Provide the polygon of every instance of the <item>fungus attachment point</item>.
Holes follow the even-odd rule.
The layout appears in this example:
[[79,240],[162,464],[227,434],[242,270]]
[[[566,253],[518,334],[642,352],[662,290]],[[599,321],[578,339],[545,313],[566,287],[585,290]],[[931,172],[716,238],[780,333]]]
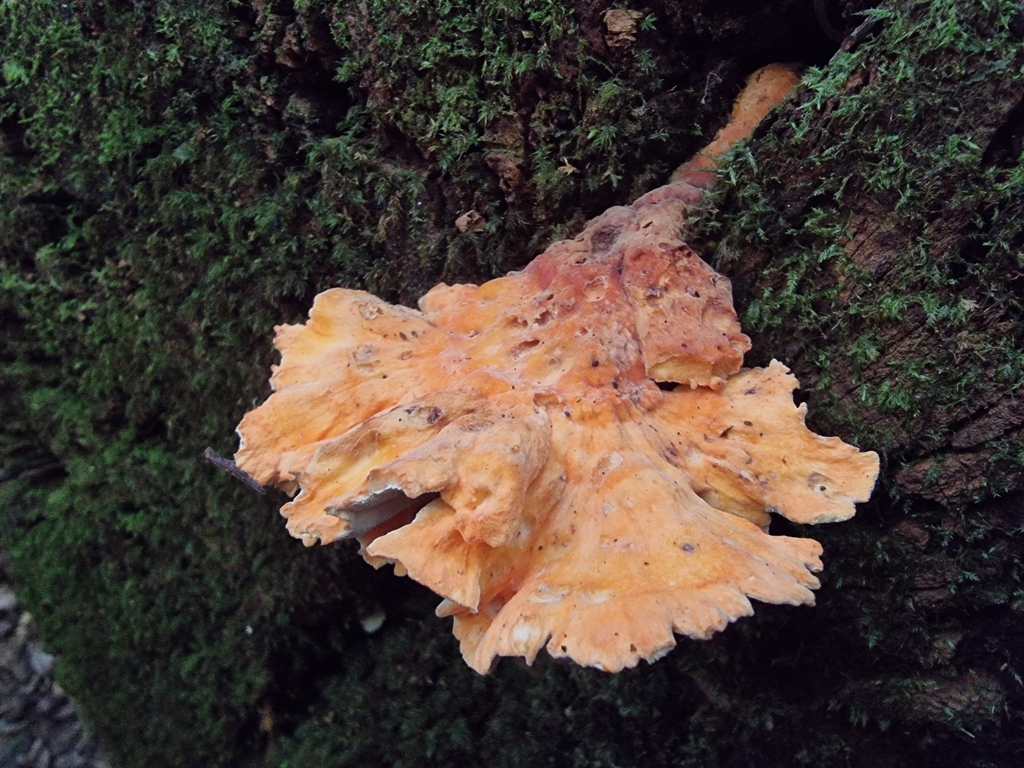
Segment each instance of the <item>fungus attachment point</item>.
[[750,600],[791,604],[812,604],[822,548],[815,541],[767,534],[769,511],[803,524],[844,520],[870,495],[878,469],[878,456],[809,432],[791,394],[798,383],[780,362],[763,369],[740,370],[750,340],[740,331],[728,279],[716,273],[679,239],[679,222],[708,166],[702,161],[629,207],[611,208],[572,240],[555,243],[523,270],[481,285],[438,285],[421,299],[418,311],[392,306],[358,290],[332,289],[317,297],[305,326],[279,326],[275,343],[283,356],[271,379],[274,394],[241,422],[237,466],[260,483],[299,493],[282,509],[290,532],[308,544],[358,537],[364,558],[377,567],[388,562],[443,596],[437,615],[451,617],[467,663],[483,673],[503,654],[534,658],[543,646],[553,655],[612,672],[659,658],[675,645],[675,632],[702,639],[752,611]]

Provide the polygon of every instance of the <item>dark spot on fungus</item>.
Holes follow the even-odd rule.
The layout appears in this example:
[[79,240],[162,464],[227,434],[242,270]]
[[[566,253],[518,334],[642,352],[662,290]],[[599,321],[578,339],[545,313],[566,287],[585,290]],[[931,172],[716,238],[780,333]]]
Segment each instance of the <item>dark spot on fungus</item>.
[[400,332],[399,335],[402,340],[407,340],[407,338],[408,338],[404,332]]
[[681,547],[682,550],[686,552],[691,552],[695,551],[695,546],[689,543],[684,543]]
[[733,426],[730,426],[721,432],[720,437],[722,438],[726,438],[729,434],[733,428]]
[[438,420],[442,418],[443,414],[441,410],[436,407],[432,407],[427,417],[427,422],[431,425],[435,424]]
[[619,387],[617,380],[613,380],[611,383],[613,388],[617,390]]
[[593,359],[591,363],[592,368],[593,367],[598,367],[600,364],[598,360],[597,359]]
[[565,645],[561,645],[561,648],[562,652],[566,652],[567,650],[567,646]]
[[744,425],[749,427],[753,426],[753,423],[752,422],[748,420],[744,420],[743,423]]
[[637,648],[636,648],[635,644],[631,643],[630,646],[630,652],[637,652]]

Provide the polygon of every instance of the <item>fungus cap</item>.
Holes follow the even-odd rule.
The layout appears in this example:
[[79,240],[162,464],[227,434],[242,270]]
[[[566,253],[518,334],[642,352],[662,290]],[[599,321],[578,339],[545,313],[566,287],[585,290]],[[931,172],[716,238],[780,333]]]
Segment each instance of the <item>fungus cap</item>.
[[804,425],[805,406],[793,405],[794,377],[775,360],[766,369],[740,369],[750,341],[740,330],[728,280],[711,269],[680,239],[679,222],[697,187],[685,173],[628,207],[611,208],[573,239],[555,243],[523,270],[481,285],[439,285],[422,297],[418,311],[391,305],[361,291],[334,289],[317,296],[306,325],[278,327],[275,343],[283,356],[272,377],[272,397],[242,420],[237,464],[260,482],[299,492],[282,510],[291,533],[308,544],[358,538],[363,556],[376,567],[388,562],[444,597],[437,614],[451,617],[467,663],[485,673],[498,655],[519,655],[531,662],[544,645],[552,655],[613,672],[658,658],[675,645],[675,633],[703,639],[753,610],[749,601],[811,605],[822,548],[814,540],[768,535],[769,510],[802,524],[846,520],[870,494],[878,471],[878,456],[812,433]]

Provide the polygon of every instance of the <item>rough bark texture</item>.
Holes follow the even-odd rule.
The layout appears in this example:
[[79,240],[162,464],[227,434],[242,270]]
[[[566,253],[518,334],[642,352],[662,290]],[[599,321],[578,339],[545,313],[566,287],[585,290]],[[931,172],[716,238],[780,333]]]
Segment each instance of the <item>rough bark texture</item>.
[[[0,301],[0,539],[64,687],[83,704],[114,765],[374,765],[1019,766],[1024,752],[1024,446],[1020,383],[1024,378],[1024,164],[1024,15],[1013,0],[888,0],[848,52],[820,30],[855,27],[867,3],[805,0],[636,3],[637,39],[608,42],[603,3],[382,0],[250,3],[223,9],[184,0],[145,0],[132,4],[24,0],[0,9]],[[854,520],[815,532],[825,545],[826,575],[815,609],[765,606],[709,643],[687,642],[656,664],[612,677],[540,658],[532,669],[505,662],[484,679],[467,670],[428,593],[366,567],[346,548],[302,551],[281,532],[276,499],[258,499],[197,459],[206,445],[230,454],[232,425],[265,394],[272,325],[301,319],[315,293],[336,284],[410,301],[439,279],[478,281],[523,264],[551,240],[660,183],[721,124],[745,74],[775,59],[813,65],[798,96],[727,164],[717,192],[688,224],[691,244],[729,276],[760,366],[777,357],[800,377],[815,429],[883,454],[883,480]]]
[[695,223],[722,270],[733,277],[755,346],[787,361],[809,389],[805,395],[817,422],[883,451],[886,461],[880,490],[850,531],[837,533],[826,547],[836,594],[823,596],[837,626],[846,626],[812,677],[826,682],[840,665],[843,677],[818,689],[850,712],[851,720],[883,731],[865,742],[892,755],[913,748],[926,754],[956,728],[975,741],[931,758],[945,764],[975,764],[981,754],[998,763],[1020,753],[1021,664],[1024,659],[1021,589],[1024,443],[1024,407],[1021,403],[1024,279],[1024,190],[1020,141],[1024,132],[1024,15],[1019,6],[900,3],[882,10],[873,40],[847,56],[840,53],[779,116],[733,170],[735,183],[721,196],[711,220]]

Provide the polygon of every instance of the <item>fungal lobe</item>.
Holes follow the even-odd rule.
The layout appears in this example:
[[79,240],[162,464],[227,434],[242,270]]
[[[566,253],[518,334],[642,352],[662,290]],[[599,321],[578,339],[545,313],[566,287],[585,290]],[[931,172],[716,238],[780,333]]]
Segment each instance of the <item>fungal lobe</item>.
[[878,456],[809,432],[791,394],[798,383],[778,361],[763,369],[741,369],[749,343],[733,310],[730,283],[701,260],[682,240],[678,229],[684,208],[697,198],[705,177],[682,174],[632,205],[609,209],[571,240],[554,243],[523,270],[480,285],[438,285],[421,299],[418,310],[392,306],[364,292],[337,288],[317,296],[307,324],[279,327],[275,343],[283,358],[271,377],[273,395],[241,421],[237,465],[261,482],[299,493],[281,509],[291,533],[308,544],[358,538],[363,556],[376,567],[389,562],[443,597],[437,614],[450,617],[469,666],[486,673],[497,656],[518,655],[532,661],[540,650],[612,672],[658,658],[674,646],[676,633],[704,639],[752,610],[750,602],[812,604],[822,547],[814,540],[768,535],[769,510],[802,524],[846,520],[873,489]]

